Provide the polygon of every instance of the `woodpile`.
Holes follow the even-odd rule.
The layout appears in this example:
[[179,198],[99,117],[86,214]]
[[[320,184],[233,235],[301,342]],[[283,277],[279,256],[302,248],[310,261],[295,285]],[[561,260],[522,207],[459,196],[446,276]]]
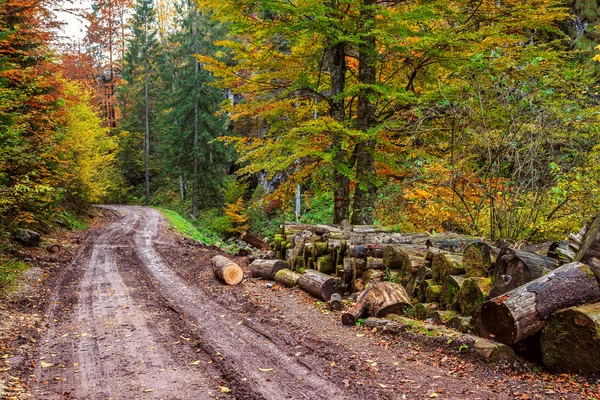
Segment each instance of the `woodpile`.
[[[253,276],[276,280],[286,286],[299,288],[328,303],[331,310],[342,310],[342,323],[352,325],[362,318],[404,313],[427,323],[436,323],[463,333],[473,332],[478,335],[479,351],[489,359],[511,360],[511,346],[541,331],[541,344],[544,363],[551,368],[562,371],[600,372],[600,363],[593,355],[600,352],[600,242],[600,216],[589,226],[559,242],[521,247],[503,242],[492,242],[450,233],[436,235],[399,233],[388,227],[284,224],[272,242],[276,258],[288,264],[285,269],[262,267],[266,272],[252,272]],[[343,310],[342,296],[348,292],[359,292],[357,299],[348,309]],[[490,342],[489,338],[502,343]]]

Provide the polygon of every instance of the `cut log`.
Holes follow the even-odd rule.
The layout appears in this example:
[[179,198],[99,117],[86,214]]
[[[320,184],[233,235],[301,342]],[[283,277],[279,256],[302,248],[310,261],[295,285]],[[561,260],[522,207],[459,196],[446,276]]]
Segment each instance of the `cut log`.
[[489,299],[488,295],[491,287],[491,278],[470,277],[464,280],[458,296],[458,298],[461,314],[468,316],[474,315],[479,306]]
[[553,370],[561,372],[586,373],[600,373],[600,303],[579,306],[558,311],[551,316],[542,330],[541,338],[542,360],[547,367]]
[[218,255],[212,258],[212,267],[214,275],[220,280],[225,283],[229,285],[236,285],[240,283],[243,279],[244,273],[240,266],[229,259],[223,256]]
[[384,248],[383,255],[383,263],[386,267],[399,269],[403,269],[409,262],[409,256],[406,251],[405,252],[401,246],[393,245],[388,245]]
[[442,285],[428,284],[427,285],[425,289],[425,301],[429,303],[436,303],[440,302],[441,295],[442,289]]
[[314,240],[313,241],[312,254],[312,258],[315,263],[317,259],[322,256],[327,255],[327,242],[321,242]]
[[60,252],[61,248],[60,245],[59,245],[55,243],[51,243],[46,246],[46,251],[47,251],[54,254]]
[[351,257],[363,258],[368,257],[373,257],[382,258],[384,253],[384,249],[389,245],[386,244],[348,244],[348,256]]
[[600,283],[600,216],[597,216],[586,232],[579,250],[574,260],[587,264],[593,272]]
[[325,234],[323,238],[343,240],[357,244],[405,244],[412,243],[413,238],[410,236],[394,233],[367,233],[363,234],[343,231],[345,232],[332,232]]
[[371,285],[375,283],[380,282],[382,281],[384,276],[384,272],[380,270],[370,269],[366,271],[365,272],[362,277],[362,281],[364,282],[364,287],[367,288]]
[[468,316],[462,316],[458,315],[451,319],[447,325],[449,327],[458,331],[462,333],[467,333],[471,331],[471,320],[472,318]]
[[430,265],[426,263],[417,271],[416,276],[417,282],[420,282],[428,279],[432,279],[432,275]]
[[354,260],[355,259],[346,257],[343,261],[343,280],[345,284],[349,287],[350,287],[353,279],[353,264]]
[[342,315],[342,323],[345,325],[354,325],[359,318],[365,313],[370,316],[382,317],[391,313],[402,313],[404,309],[411,306],[410,300],[403,287],[400,285],[389,282],[381,282],[373,284],[360,295],[356,302],[347,312]]
[[342,309],[342,296],[338,293],[333,293],[328,303],[329,309],[336,311],[338,311]]
[[363,280],[361,279],[354,279],[352,282],[352,291],[355,293],[362,293],[365,289],[365,284]]
[[439,253],[448,253],[448,251],[444,250],[434,247],[428,247],[426,252],[425,257],[426,260],[431,262],[435,256],[436,255]]
[[353,278],[354,280],[362,278],[362,276],[364,273],[366,269],[366,259],[354,258],[353,261]]
[[493,285],[490,291],[490,297],[496,297],[542,276],[555,269],[558,265],[557,260],[547,257],[538,255],[534,253],[525,252],[508,248],[504,248],[500,253],[495,264],[492,277],[492,281]]
[[465,237],[453,238],[439,238],[433,237],[425,241],[425,245],[428,247],[433,247],[455,253],[462,253],[468,245],[477,241],[477,239],[469,238]]
[[548,274],[485,303],[476,311],[474,325],[475,331],[479,336],[494,335],[495,339],[506,344],[514,344],[540,331],[546,321],[552,313],[560,309],[583,304],[600,298],[600,290],[594,276],[589,267],[583,264],[575,262],[558,268]]
[[416,296],[420,303],[421,302],[427,302],[426,297],[426,293],[429,286],[434,285],[434,283],[432,279],[428,279],[420,282],[417,286],[417,296]]
[[389,320],[384,318],[368,317],[363,323],[364,326],[368,328],[376,328],[384,333],[388,333],[395,334],[399,333],[407,329],[410,326],[407,324]]
[[281,234],[285,235],[290,234],[295,234],[301,231],[308,230],[319,236],[323,235],[330,232],[341,232],[340,227],[327,225],[311,225],[305,224],[287,223],[280,225]]
[[315,234],[310,231],[301,231],[295,235],[294,240],[294,245],[292,251],[290,263],[294,266],[296,265],[296,260],[304,254],[305,247],[306,243],[311,242]]
[[433,317],[434,313],[439,310],[439,303],[418,303],[414,308],[414,317],[420,320],[425,320]]
[[368,257],[366,259],[366,269],[368,270],[372,269],[379,270],[385,270],[385,265],[384,267],[383,259],[380,258]]
[[306,272],[298,278],[297,285],[300,288],[306,291],[316,297],[322,299],[320,300],[328,301],[333,293],[338,293],[343,294],[345,290],[345,287],[342,281],[329,275],[320,272],[315,270],[306,270]]
[[432,275],[434,281],[440,284],[442,284],[447,276],[452,275],[461,275],[465,274],[465,270],[462,264],[462,256],[460,255],[448,253],[437,253],[433,258],[431,263]]
[[444,278],[444,282],[442,286],[440,298],[439,302],[442,309],[460,311],[459,298],[459,294],[464,281],[466,279],[466,275],[462,275],[450,275]]
[[270,260],[258,259],[251,263],[250,268],[251,276],[257,278],[259,277],[268,280],[274,280],[275,276],[280,270],[285,269],[290,269],[288,264],[286,262],[279,260]]
[[487,362],[491,364],[504,363],[511,363],[515,361],[516,355],[514,351],[510,346],[491,340],[479,337],[468,335],[466,335],[465,338],[473,340],[473,348],[475,352]]
[[465,248],[463,255],[463,265],[468,276],[473,277],[490,277],[491,275],[493,265],[496,261],[496,259],[500,252],[500,248],[493,247],[486,243],[481,241],[470,244],[470,245]]
[[241,233],[240,239],[250,245],[260,250],[270,250],[271,246],[258,237],[248,232],[245,231]]
[[282,284],[287,287],[296,287],[298,279],[301,275],[295,272],[288,269],[280,269],[276,274],[274,280],[278,283]]
[[331,255],[326,255],[318,258],[316,263],[317,269],[320,272],[327,274],[331,274],[335,272],[335,266]]

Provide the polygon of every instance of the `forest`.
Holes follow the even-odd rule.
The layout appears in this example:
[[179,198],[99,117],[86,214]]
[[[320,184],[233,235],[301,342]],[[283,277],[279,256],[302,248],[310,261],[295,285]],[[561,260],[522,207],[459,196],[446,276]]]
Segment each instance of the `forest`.
[[[178,212],[209,233],[225,239],[247,230],[259,235],[272,235],[283,220],[315,224],[380,224],[405,232],[455,232],[472,236],[530,242],[562,239],[600,212],[599,49],[599,6],[596,0],[436,0],[416,1],[336,0],[92,0],[90,9],[73,9],[57,0],[0,0],[0,232],[6,238],[17,228],[42,228],[67,221],[91,204],[108,203],[151,205]],[[84,38],[77,43],[61,37],[61,22],[53,13],[58,8],[69,10],[87,23]]]

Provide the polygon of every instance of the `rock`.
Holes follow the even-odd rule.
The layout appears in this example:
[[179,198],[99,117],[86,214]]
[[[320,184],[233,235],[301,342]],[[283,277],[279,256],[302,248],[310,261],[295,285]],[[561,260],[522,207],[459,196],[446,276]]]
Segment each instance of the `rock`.
[[12,236],[13,240],[25,246],[36,247],[40,245],[41,241],[41,235],[37,232],[31,230],[25,229],[20,229]]
[[269,288],[271,288],[275,285],[272,283],[268,283],[264,285],[266,286],[264,287]]

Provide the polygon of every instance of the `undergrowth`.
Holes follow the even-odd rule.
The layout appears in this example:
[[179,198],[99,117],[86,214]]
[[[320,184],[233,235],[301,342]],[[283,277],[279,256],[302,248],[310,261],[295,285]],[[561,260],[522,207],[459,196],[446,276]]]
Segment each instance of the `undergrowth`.
[[14,289],[19,277],[22,272],[30,268],[30,265],[26,263],[10,260],[0,258],[0,293],[5,294],[13,290]]

